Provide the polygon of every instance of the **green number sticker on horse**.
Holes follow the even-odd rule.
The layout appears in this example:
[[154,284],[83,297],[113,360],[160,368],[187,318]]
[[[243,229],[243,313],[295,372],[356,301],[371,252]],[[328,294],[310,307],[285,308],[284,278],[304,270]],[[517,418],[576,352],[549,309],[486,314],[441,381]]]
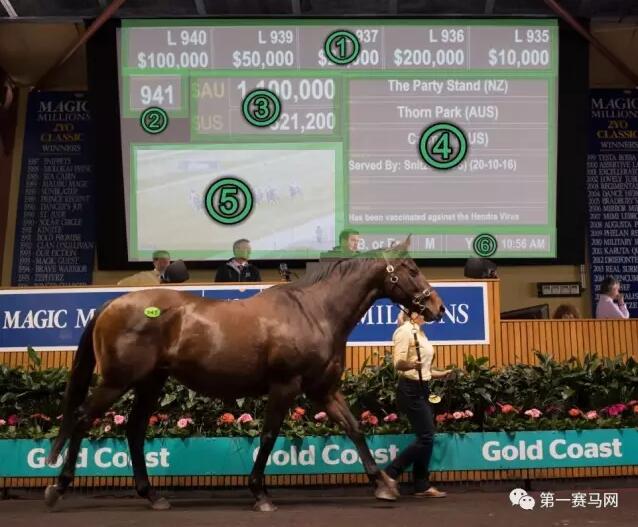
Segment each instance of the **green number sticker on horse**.
[[159,308],[152,306],[144,309],[144,313],[146,317],[151,318],[156,318],[160,316],[161,312]]

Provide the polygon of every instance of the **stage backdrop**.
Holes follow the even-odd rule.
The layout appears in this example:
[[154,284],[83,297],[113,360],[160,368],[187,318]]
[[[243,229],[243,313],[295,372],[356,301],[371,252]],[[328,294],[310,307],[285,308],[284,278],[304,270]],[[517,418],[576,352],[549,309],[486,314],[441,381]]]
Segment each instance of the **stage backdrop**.
[[[138,288],[108,288],[12,289],[0,290],[0,351],[25,351],[29,345],[38,350],[71,350],[76,347],[83,329],[95,310],[106,301]],[[432,343],[451,345],[489,344],[490,340],[488,321],[487,283],[483,282],[432,282],[433,286],[442,297],[447,307],[447,313],[440,322],[428,324],[426,332]],[[357,325],[349,338],[348,345],[358,346],[391,344],[392,333],[396,328],[398,308],[385,298],[374,304]],[[274,284],[257,285],[163,286],[185,291],[202,297],[232,300],[247,298]]]
[[93,141],[90,116],[85,92],[30,92],[28,101],[15,239],[12,275],[12,286],[39,285],[61,285],[90,284],[92,279],[95,239],[95,214],[93,164]]
[[587,184],[589,208],[589,242],[592,291],[594,308],[597,301],[600,282],[607,276],[611,275],[621,281],[625,301],[632,317],[638,317],[638,90],[618,90],[597,89],[591,90],[590,105],[591,114],[589,151],[587,166]]

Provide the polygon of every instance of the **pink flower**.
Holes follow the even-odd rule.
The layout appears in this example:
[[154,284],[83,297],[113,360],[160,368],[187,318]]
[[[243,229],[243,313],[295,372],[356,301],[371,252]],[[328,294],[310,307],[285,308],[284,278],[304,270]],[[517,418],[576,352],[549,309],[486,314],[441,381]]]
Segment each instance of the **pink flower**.
[[6,421],[4,419],[0,419],[0,426],[2,426],[6,425]]
[[611,416],[613,417],[621,415],[627,408],[627,406],[621,403],[617,403],[607,408],[607,413]]
[[159,422],[159,418],[155,415],[152,415],[149,419],[149,423],[148,421],[149,426],[154,426]]
[[361,415],[361,422],[365,424],[369,424],[373,426],[377,425],[379,421],[377,417],[370,411],[364,411]]
[[591,410],[585,414],[585,418],[589,420],[594,420],[598,418],[598,415],[596,411],[595,410]]
[[446,421],[448,417],[448,414],[446,413],[442,414],[438,414],[435,419],[437,423],[442,423]]
[[110,432],[111,430],[111,425],[106,425],[104,428],[104,432]]
[[638,405],[638,400],[632,400],[628,402],[625,404],[629,407],[633,407],[632,406]]
[[526,413],[524,414],[534,419],[539,418],[542,414],[543,413],[539,410],[535,408],[523,412]]
[[63,415],[61,414],[62,415],[58,415],[56,418],[56,420],[61,421],[63,419]]
[[247,423],[253,421],[253,419],[251,415],[247,413],[244,413],[239,416],[237,420],[239,424]]
[[505,405],[500,405],[501,411],[501,412],[505,414],[514,413],[516,412],[516,410],[512,405],[508,404],[503,404]]
[[496,411],[496,408],[493,404],[486,409],[485,413],[489,416],[493,415]]
[[314,418],[316,421],[323,422],[327,421],[328,417],[326,413],[326,412],[323,412],[323,411],[316,414],[315,414]]
[[465,416],[464,412],[457,411],[453,413],[452,416],[455,420],[459,420],[464,418]]
[[300,416],[304,416],[305,414],[305,409],[304,409],[300,407],[296,407],[294,410],[294,413],[300,415]]
[[177,426],[178,428],[182,429],[186,428],[189,424],[192,424],[192,419],[190,418],[183,418],[185,417],[178,419]]
[[466,410],[465,413],[465,417],[468,418],[472,418],[474,415],[472,411],[470,410]]
[[100,418],[96,418],[96,420],[95,418],[92,424],[93,427],[95,427],[99,426],[100,422],[101,422]]
[[226,412],[221,415],[218,419],[218,424],[223,425],[229,425],[234,423],[235,422],[235,418],[233,414],[228,412]]
[[9,426],[15,426],[19,423],[19,419],[17,415],[16,416],[15,414],[8,417],[7,422]]
[[576,408],[571,408],[568,412],[568,414],[572,417],[578,417],[582,415],[582,411],[580,409]]
[[398,417],[396,413],[390,413],[384,417],[384,422],[394,422],[398,420]]
[[303,415],[296,412],[294,412],[291,416],[292,420],[296,421],[300,421],[303,419]]
[[124,424],[126,420],[124,416],[118,414],[114,416],[114,422],[116,425],[120,425]]

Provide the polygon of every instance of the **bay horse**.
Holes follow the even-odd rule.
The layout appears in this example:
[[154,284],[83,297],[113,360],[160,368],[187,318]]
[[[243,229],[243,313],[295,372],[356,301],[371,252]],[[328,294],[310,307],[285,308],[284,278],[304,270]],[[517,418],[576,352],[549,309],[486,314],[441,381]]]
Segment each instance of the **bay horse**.
[[[276,510],[264,485],[264,469],[285,416],[296,396],[303,392],[341,426],[355,445],[378,500],[397,500],[398,484],[378,467],[369,450],[356,418],[352,415],[339,388],[344,366],[346,340],[357,323],[376,300],[385,297],[423,315],[429,321],[441,320],[446,308],[407,252],[410,236],[404,242],[384,252],[365,253],[359,257],[326,262],[298,281],[273,286],[246,300],[228,301],[206,299],[175,290],[155,288],[128,293],[102,306],[88,324],[80,340],[65,393],[62,423],[48,459],[53,464],[68,440],[67,454],[56,484],[46,488],[45,497],[46,506],[53,507],[72,482],[81,439],[95,419],[100,417],[124,394],[132,388],[135,398],[127,425],[127,436],[136,490],[156,511],[170,508],[169,502],[157,494],[150,484],[144,457],[144,440],[148,421],[157,404],[167,377],[172,376],[190,388],[211,397],[227,399],[268,395],[259,451],[249,478],[249,487],[255,499],[254,509],[260,511]],[[101,380],[87,397],[95,364],[100,366]],[[159,308],[159,316],[149,317],[144,312],[149,307]]]

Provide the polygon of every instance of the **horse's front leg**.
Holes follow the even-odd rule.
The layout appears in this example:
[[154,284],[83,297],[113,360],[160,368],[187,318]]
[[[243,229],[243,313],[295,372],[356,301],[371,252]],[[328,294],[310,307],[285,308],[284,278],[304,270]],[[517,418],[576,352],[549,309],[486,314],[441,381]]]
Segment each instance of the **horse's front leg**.
[[274,384],[270,388],[262,431],[259,451],[249,478],[249,487],[256,500],[254,509],[261,512],[270,512],[276,510],[266,490],[264,482],[264,473],[267,460],[273,448],[284,418],[294,399],[300,393],[301,379],[297,378],[286,384]]
[[348,436],[353,442],[357,449],[367,475],[371,481],[376,485],[375,492],[375,497],[378,499],[392,501],[396,500],[399,496],[398,483],[387,475],[384,471],[380,469],[374,460],[371,454],[365,439],[365,435],[360,431],[359,424],[348,407],[343,395],[339,390],[326,398],[324,402],[328,415],[342,427]]

